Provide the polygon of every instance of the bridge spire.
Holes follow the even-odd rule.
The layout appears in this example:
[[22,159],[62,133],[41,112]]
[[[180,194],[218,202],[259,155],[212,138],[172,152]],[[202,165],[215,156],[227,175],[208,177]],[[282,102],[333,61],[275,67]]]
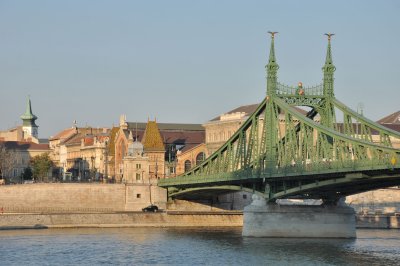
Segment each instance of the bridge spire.
[[270,48],[269,61],[267,65],[265,66],[267,74],[267,95],[273,95],[275,94],[277,79],[277,70],[279,69],[279,65],[276,62],[274,45],[274,41],[275,35],[279,32],[273,32],[269,31],[268,33],[271,34],[271,44]]
[[265,161],[266,165],[265,167],[271,170],[275,168],[276,164],[276,155],[277,145],[275,141],[277,132],[275,131],[278,126],[276,123],[275,114],[275,105],[273,99],[276,95],[277,81],[277,73],[279,66],[276,62],[274,46],[274,39],[277,32],[269,32],[271,35],[271,44],[270,48],[269,61],[265,68],[267,73],[267,90],[265,116],[264,126],[265,142],[265,152],[266,156]]
[[331,49],[331,39],[334,34],[332,33],[327,33],[325,34],[328,38],[328,42],[326,58],[324,66],[322,68],[324,76],[323,79],[323,94],[325,97],[325,101],[323,110],[321,114],[321,124],[330,128],[334,127],[335,121],[335,114],[333,102],[334,96],[334,73],[336,68],[333,64]]
[[333,83],[334,79],[333,75],[336,69],[336,68],[333,64],[331,49],[331,39],[335,34],[331,33],[327,33],[325,34],[328,38],[328,43],[326,57],[325,63],[322,69],[324,74],[323,84],[324,86],[324,95],[326,96],[330,96],[332,97],[334,95],[333,90]]

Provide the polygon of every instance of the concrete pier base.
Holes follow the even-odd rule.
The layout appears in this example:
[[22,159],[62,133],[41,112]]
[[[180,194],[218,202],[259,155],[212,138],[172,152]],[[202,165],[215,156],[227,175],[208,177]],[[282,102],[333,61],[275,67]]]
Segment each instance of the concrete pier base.
[[297,237],[301,238],[305,237],[314,238],[356,238],[356,228],[355,213],[353,208],[346,206],[310,206],[267,204],[262,199],[258,199],[249,206],[245,207],[243,215],[243,228],[242,235],[253,237]]

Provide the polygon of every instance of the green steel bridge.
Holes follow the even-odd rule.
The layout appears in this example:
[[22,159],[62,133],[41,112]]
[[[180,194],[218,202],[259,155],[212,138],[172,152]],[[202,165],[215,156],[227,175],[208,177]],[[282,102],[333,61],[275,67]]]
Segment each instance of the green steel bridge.
[[[300,83],[297,87],[290,87],[278,82],[277,75],[279,67],[275,59],[274,41],[275,33],[271,32],[271,43],[269,60],[266,66],[267,80],[266,96],[255,111],[242,125],[228,141],[199,165],[178,177],[160,180],[158,185],[168,189],[168,198],[199,199],[235,191],[246,191],[258,194],[270,202],[283,198],[320,199],[329,204],[335,204],[341,197],[384,187],[400,185],[400,149],[392,146],[394,142],[400,143],[400,133],[382,126],[352,110],[334,97],[334,77],[335,67],[332,60],[331,49],[331,34],[327,34],[328,40],[326,59],[323,68],[323,81],[321,85],[307,88]],[[294,106],[309,110],[306,115]],[[343,122],[337,123],[336,117],[341,117]]]

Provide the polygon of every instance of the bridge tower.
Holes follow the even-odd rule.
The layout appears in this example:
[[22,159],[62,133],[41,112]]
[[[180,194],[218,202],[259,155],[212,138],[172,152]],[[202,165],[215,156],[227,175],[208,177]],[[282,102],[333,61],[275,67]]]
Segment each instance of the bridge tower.
[[277,74],[279,67],[276,61],[274,43],[275,35],[279,32],[269,32],[271,35],[271,41],[269,58],[268,63],[265,68],[266,70],[267,82],[266,105],[264,126],[266,146],[266,168],[269,169],[274,168],[277,160],[277,144],[275,140],[277,137],[277,133],[276,129],[279,125],[275,115],[275,111],[274,104],[272,100],[276,96],[277,78]]
[[334,96],[334,73],[337,68],[333,65],[331,49],[331,37],[335,34],[329,33],[327,34],[328,38],[328,43],[325,63],[322,68],[323,72],[323,89],[324,103],[319,111],[321,118],[321,125],[325,126],[329,128],[333,128],[336,122],[333,102]]

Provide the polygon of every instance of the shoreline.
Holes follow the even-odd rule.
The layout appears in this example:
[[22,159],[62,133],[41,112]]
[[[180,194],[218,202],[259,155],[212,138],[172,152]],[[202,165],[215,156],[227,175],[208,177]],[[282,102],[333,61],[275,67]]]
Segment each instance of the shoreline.
[[[48,229],[53,228],[117,228],[150,227],[157,227],[161,228],[174,227],[243,227],[243,211],[173,211],[164,211],[155,213],[141,212],[119,212],[97,213],[6,213],[0,214],[0,230]],[[356,229],[400,229],[400,216],[390,215],[356,215]]]

